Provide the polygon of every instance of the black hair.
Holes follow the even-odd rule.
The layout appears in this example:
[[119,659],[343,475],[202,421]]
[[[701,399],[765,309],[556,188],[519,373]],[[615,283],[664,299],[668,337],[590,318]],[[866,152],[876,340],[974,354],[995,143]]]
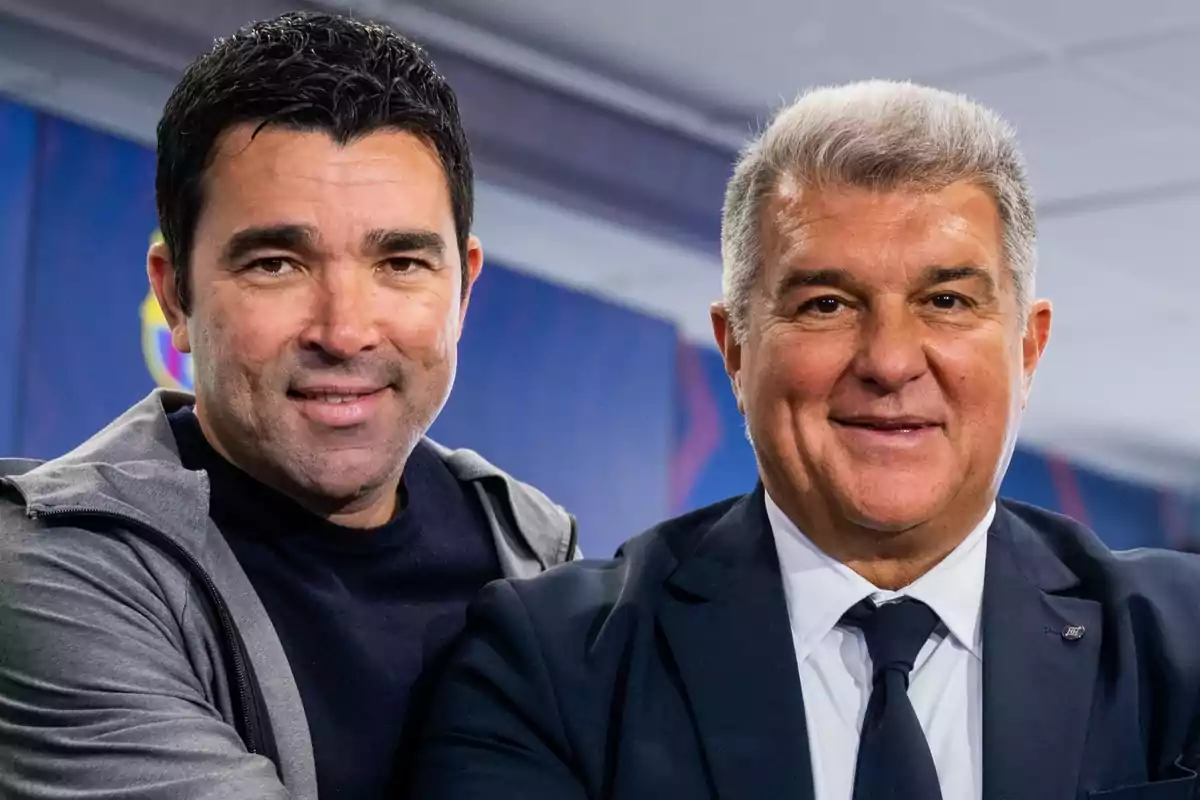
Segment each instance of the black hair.
[[331,14],[294,12],[249,25],[221,41],[189,66],[167,102],[157,130],[156,197],[160,229],[174,266],[181,307],[188,314],[190,303],[190,259],[196,225],[204,206],[203,177],[221,135],[236,125],[250,123],[326,132],[340,144],[385,128],[417,134],[433,146],[441,160],[448,184],[466,290],[466,246],[472,223],[474,199],[473,168],[455,94],[422,48],[389,27]]

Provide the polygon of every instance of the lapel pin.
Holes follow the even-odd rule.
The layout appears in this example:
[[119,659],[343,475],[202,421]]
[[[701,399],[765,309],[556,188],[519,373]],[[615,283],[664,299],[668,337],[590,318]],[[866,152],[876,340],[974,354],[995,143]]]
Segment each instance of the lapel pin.
[[1067,641],[1076,641],[1082,638],[1086,630],[1084,626],[1078,625],[1069,625],[1064,628],[1061,633],[1062,638]]

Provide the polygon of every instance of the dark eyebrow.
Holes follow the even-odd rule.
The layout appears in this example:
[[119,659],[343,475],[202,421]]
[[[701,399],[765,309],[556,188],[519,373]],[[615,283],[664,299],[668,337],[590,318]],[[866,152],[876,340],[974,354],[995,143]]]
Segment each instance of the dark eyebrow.
[[422,230],[395,230],[377,229],[368,232],[364,237],[363,246],[364,251],[379,254],[391,254],[409,252],[425,252],[436,257],[441,257],[447,247],[442,236],[435,232]]
[[294,252],[307,251],[314,249],[318,237],[316,231],[308,226],[292,225],[278,225],[272,226],[254,227],[240,230],[231,237],[224,248],[224,261],[231,263],[236,262],[253,252],[261,250],[285,250]]
[[[847,270],[839,268],[812,269],[799,269],[790,271],[779,284],[776,291],[776,298],[782,298],[796,288],[818,286],[839,289],[850,292],[860,287],[860,282]],[[983,284],[988,295],[995,293],[995,280],[988,270],[972,265],[963,265],[955,267],[930,267],[925,269],[921,276],[921,284],[926,287],[930,287],[962,280],[976,280]]]
[[822,286],[850,291],[859,286],[858,282],[848,270],[837,268],[825,268],[823,269],[796,269],[789,272],[778,285],[775,293],[777,298],[783,298],[793,290],[802,287]]
[[983,268],[971,265],[964,265],[955,267],[931,267],[926,269],[922,276],[922,283],[929,287],[964,280],[975,280],[981,283],[989,296],[994,295],[996,288],[995,279],[989,271]]

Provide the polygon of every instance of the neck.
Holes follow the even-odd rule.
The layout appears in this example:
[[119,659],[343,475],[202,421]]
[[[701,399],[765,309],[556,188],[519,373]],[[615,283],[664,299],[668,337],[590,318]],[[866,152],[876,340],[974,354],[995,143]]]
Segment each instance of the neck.
[[776,501],[780,508],[816,547],[832,558],[844,564],[880,589],[895,591],[905,588],[931,570],[959,546],[984,519],[993,501],[990,497],[981,508],[976,503],[969,509],[949,511],[933,519],[903,528],[887,528],[852,521],[828,511],[813,513],[812,509],[823,508],[821,503],[802,503],[792,500],[786,504]]
[[957,547],[967,537],[965,533],[956,539],[944,542],[942,547],[935,549],[923,548],[909,556],[894,556],[880,555],[857,558],[837,558],[875,586],[883,590],[898,591],[910,585],[931,570]]

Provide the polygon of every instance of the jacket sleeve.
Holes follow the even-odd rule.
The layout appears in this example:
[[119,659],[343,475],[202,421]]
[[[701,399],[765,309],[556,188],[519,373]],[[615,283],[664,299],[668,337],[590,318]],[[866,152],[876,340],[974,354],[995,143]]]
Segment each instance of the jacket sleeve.
[[195,665],[204,657],[184,635],[184,588],[177,606],[169,604],[164,590],[140,555],[118,537],[67,528],[37,529],[0,512],[0,797],[87,800],[94,798],[241,800],[248,798],[284,798],[288,796],[270,759],[248,753],[234,728],[224,721]]
[[578,522],[575,516],[568,514],[570,521],[570,536],[568,546],[568,550],[567,561],[583,560],[585,557],[579,542]]
[[467,628],[455,654],[439,681],[418,745],[410,796],[422,800],[542,800],[584,800],[588,794],[572,768],[570,750],[561,721],[559,702],[535,630],[518,593],[507,580],[488,586],[470,608]]

